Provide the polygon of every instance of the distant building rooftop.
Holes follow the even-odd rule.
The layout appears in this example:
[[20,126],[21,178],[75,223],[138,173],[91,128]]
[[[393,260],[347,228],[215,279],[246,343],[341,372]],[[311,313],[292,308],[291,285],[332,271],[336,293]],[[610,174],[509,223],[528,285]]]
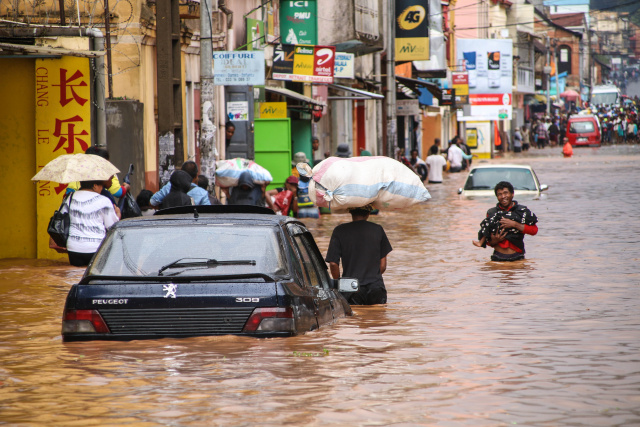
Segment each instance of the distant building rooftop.
[[556,24],[560,25],[564,27],[580,27],[585,25],[585,13],[567,13],[565,14],[554,14],[550,15],[550,19]]

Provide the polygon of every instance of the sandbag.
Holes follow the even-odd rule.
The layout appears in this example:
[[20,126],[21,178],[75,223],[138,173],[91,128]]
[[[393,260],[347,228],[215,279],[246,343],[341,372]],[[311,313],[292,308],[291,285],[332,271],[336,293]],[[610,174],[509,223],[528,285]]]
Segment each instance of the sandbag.
[[331,157],[322,161],[311,170],[303,164],[299,166],[307,175],[311,175],[309,194],[314,203],[320,207],[328,207],[334,212],[343,212],[350,208],[361,207],[371,203],[376,209],[400,209],[428,200],[431,196],[418,176],[410,169],[401,163],[388,157],[376,156],[374,157],[363,157],[347,158]]
[[238,180],[241,174],[246,170],[250,171],[254,184],[260,185],[269,183],[273,180],[272,176],[268,170],[254,162],[254,161],[242,158],[232,158],[234,159],[221,160],[217,161],[215,174],[216,180],[216,184],[221,187],[234,187],[238,185]]

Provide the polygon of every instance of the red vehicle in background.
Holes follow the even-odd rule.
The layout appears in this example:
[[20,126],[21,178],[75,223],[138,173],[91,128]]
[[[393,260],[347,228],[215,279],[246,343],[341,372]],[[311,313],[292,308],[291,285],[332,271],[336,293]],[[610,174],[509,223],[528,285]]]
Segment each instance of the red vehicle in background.
[[566,136],[572,146],[594,146],[599,147],[601,144],[602,132],[598,117],[593,115],[572,115],[567,122],[567,129]]

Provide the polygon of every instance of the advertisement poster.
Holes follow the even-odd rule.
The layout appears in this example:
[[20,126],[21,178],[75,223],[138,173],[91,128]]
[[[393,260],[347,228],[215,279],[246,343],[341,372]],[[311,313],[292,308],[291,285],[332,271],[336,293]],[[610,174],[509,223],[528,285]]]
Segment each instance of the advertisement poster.
[[249,116],[248,101],[233,101],[231,102],[227,102],[227,108],[226,108],[228,120],[231,121],[247,121]]
[[317,4],[316,0],[306,0],[302,1],[280,1],[280,35],[283,42],[293,45],[313,45],[317,44]]
[[512,119],[512,96],[513,72],[512,39],[458,39],[457,48],[457,62],[465,65],[468,74],[469,102],[472,116],[481,116],[487,120]]
[[247,37],[247,41],[246,50],[250,51],[263,49],[266,45],[266,37],[264,25],[264,21],[248,18],[246,20]]
[[460,105],[469,103],[468,98],[469,93],[468,72],[452,72],[452,88],[455,89],[455,99],[456,103]]
[[476,128],[467,128],[465,133],[466,135],[466,144],[471,148],[477,148],[478,146],[478,132]]
[[236,52],[218,51],[213,51],[214,73],[214,85],[246,85],[261,86],[265,84],[265,66],[264,51],[240,51]]
[[429,30],[429,23],[428,14],[429,6],[427,0],[396,0],[396,11],[395,28],[396,32],[395,45],[395,61],[425,61],[430,59]]
[[259,105],[259,117],[262,119],[270,118],[268,119],[281,118],[287,118],[287,102],[260,102]]
[[273,79],[278,80],[301,81],[305,82],[326,83],[333,83],[334,76],[335,56],[335,47],[329,46],[295,45],[283,44],[275,48],[273,66]]
[[442,100],[439,105],[445,106],[447,105],[451,106],[455,106],[456,104],[456,90],[454,89],[442,89]]

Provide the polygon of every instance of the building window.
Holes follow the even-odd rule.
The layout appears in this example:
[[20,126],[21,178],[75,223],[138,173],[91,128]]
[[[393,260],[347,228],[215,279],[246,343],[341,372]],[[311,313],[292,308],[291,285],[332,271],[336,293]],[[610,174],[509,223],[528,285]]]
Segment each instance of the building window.
[[566,71],[568,75],[572,74],[571,59],[572,52],[570,47],[565,45],[559,46],[558,55],[558,72],[561,73]]

